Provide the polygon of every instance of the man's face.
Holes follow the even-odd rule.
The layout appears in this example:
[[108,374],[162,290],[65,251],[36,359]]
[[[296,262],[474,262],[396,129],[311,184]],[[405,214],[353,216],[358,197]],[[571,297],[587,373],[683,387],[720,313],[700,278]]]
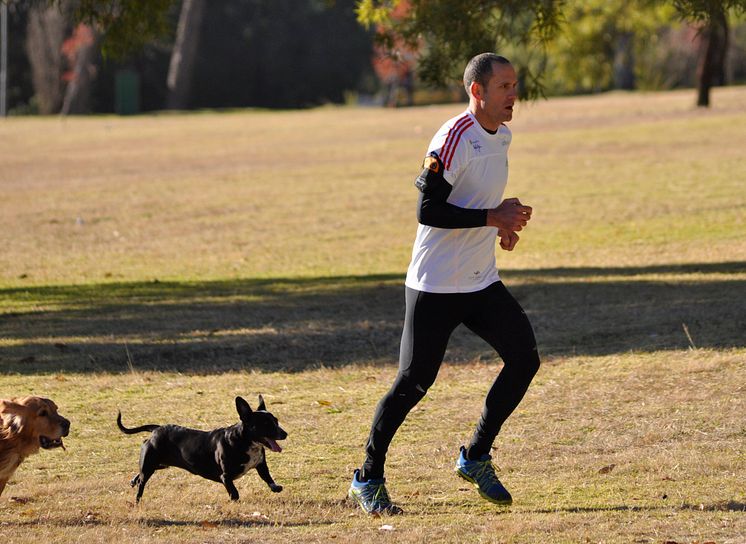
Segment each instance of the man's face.
[[517,78],[516,73],[512,65],[494,62],[492,68],[492,76],[482,90],[479,102],[484,114],[492,121],[498,125],[511,120],[513,113],[513,107],[517,98]]

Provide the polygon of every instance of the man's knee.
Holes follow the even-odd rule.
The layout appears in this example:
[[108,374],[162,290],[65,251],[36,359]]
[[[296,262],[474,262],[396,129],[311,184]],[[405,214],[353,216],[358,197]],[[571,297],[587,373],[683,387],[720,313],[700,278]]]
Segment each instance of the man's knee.
[[541,365],[540,356],[539,358],[538,349],[535,344],[530,355],[527,360],[526,369],[527,373],[533,378],[538,371]]
[[395,382],[391,391],[391,395],[394,401],[413,406],[419,402],[425,395],[428,389],[432,383],[427,380],[415,380],[406,375],[400,375]]
[[539,370],[541,364],[536,344],[532,348],[504,356],[503,361],[506,368],[510,368],[512,372],[520,373],[530,381]]

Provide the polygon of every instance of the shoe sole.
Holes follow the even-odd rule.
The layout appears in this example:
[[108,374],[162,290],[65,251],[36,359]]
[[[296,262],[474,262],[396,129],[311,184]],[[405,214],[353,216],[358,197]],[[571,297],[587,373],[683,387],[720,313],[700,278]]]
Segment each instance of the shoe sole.
[[474,485],[477,489],[481,497],[489,502],[494,504],[503,506],[507,506],[512,504],[512,498],[508,500],[501,500],[495,499],[489,496],[483,492],[479,486],[478,482],[469,476],[463,473],[460,469],[456,468],[455,471],[457,475]]

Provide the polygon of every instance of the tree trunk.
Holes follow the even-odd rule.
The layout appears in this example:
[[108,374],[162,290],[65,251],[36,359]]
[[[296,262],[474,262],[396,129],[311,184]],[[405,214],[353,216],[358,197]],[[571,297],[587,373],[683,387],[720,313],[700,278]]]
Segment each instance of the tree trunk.
[[92,86],[96,73],[96,68],[94,63],[97,47],[97,37],[94,31],[86,25],[79,25],[77,32],[82,32],[85,36],[76,51],[72,75],[66,89],[61,111],[61,115],[78,114],[90,113],[90,101]]
[[62,1],[59,6],[44,7],[42,3],[34,4],[29,13],[28,21],[26,46],[32,73],[32,80],[35,94],[40,114],[46,114],[59,112],[63,99],[63,88],[62,75],[64,67],[64,61],[61,50],[68,26],[66,14],[67,10],[67,2]]
[[168,92],[167,109],[184,109],[188,106],[189,96],[191,88],[192,77],[199,40],[200,29],[203,17],[205,4],[204,0],[184,0],[180,14],[176,39],[171,57],[167,81]]
[[622,32],[617,37],[613,65],[613,84],[615,89],[634,90],[636,86],[634,68],[634,32]]
[[705,50],[698,67],[698,92],[697,107],[709,107],[709,98],[711,86],[725,83],[725,64],[729,32],[726,14],[720,6],[711,15],[710,19],[702,30],[701,34]]

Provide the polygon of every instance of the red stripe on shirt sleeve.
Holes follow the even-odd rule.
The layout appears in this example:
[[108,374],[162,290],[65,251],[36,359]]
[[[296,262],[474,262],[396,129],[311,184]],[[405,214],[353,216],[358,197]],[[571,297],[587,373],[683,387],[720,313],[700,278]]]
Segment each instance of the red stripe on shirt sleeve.
[[461,127],[464,123],[468,122],[470,118],[468,114],[465,114],[464,116],[458,119],[450,129],[444,144],[441,150],[440,156],[441,160],[445,161],[445,158],[449,152],[454,138]]
[[453,156],[463,134],[469,127],[473,125],[473,121],[469,120],[469,121],[461,126],[457,133],[447,156],[442,159],[446,170],[450,170],[451,162]]

